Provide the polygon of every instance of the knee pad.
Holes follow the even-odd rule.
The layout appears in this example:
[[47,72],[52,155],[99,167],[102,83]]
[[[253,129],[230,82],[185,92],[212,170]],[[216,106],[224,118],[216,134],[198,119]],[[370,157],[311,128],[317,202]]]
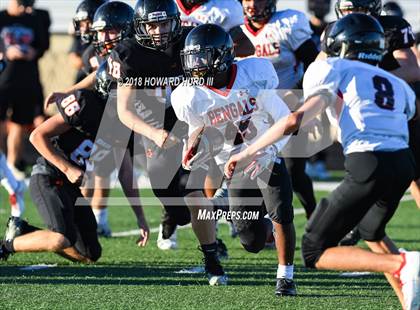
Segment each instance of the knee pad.
[[267,229],[263,221],[258,221],[260,222],[250,225],[243,226],[241,227],[236,225],[238,234],[241,243],[245,250],[252,253],[257,253],[264,249],[266,240],[266,233]]

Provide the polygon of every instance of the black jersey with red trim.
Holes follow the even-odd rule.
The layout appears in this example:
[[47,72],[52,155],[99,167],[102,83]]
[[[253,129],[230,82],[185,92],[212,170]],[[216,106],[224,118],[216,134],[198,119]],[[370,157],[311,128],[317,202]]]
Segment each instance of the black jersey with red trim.
[[128,38],[119,43],[113,50],[107,59],[108,65],[108,73],[121,85],[133,85],[138,91],[134,104],[137,114],[147,123],[157,128],[163,128],[169,131],[173,129],[177,119],[170,102],[170,96],[173,89],[181,83],[184,75],[181,61],[180,52],[184,46],[185,39],[192,27],[183,27],[180,38],[166,51],[162,51],[142,46],[133,38]]
[[[382,60],[379,64],[379,67],[385,70],[390,71],[397,69],[399,66],[398,62],[393,55],[394,50],[409,48],[415,43],[415,38],[410,25],[405,19],[397,16],[378,16],[377,19],[382,26],[384,30],[385,34],[385,41],[387,53],[384,56]],[[326,42],[326,38],[328,34],[335,22],[331,22],[325,29],[321,44],[321,49],[325,52],[327,51]]]
[[82,56],[82,61],[83,65],[82,70],[86,73],[84,74],[88,75],[94,71],[97,70],[100,65],[104,60],[104,58],[97,55],[94,47],[91,43],[83,53]]

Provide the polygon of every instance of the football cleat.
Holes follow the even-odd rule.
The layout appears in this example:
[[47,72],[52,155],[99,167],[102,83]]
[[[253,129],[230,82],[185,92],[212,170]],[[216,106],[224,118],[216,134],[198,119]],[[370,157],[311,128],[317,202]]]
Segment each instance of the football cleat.
[[420,252],[406,252],[402,254],[405,258],[405,262],[403,266],[397,275],[400,279],[401,285],[404,301],[404,310],[420,310]]
[[277,279],[275,294],[275,295],[280,296],[295,296],[297,295],[296,286],[293,280],[292,279],[281,278]]
[[7,261],[8,258],[11,253],[5,248],[4,242],[0,242],[0,260],[3,261]]
[[112,232],[108,224],[109,223],[104,223],[106,224],[98,224],[97,227],[97,232],[98,236],[108,238],[112,237]]
[[226,246],[222,240],[223,239],[216,239],[217,247],[217,254],[219,259],[222,260],[226,260],[229,258],[228,251],[227,247]]
[[340,242],[339,245],[342,246],[353,246],[357,244],[360,241],[361,237],[357,227],[356,227],[348,233],[346,235]]
[[165,239],[163,237],[163,224],[159,225],[159,231],[158,235],[157,244],[158,248],[162,250],[167,250],[176,249],[177,247],[177,233],[175,229],[174,231],[170,237],[171,238]]
[[199,248],[203,253],[204,255],[203,261],[205,266],[205,271],[210,285],[213,286],[227,285],[228,278],[224,271],[217,254],[216,252],[206,252]]
[[12,240],[17,237],[24,234],[25,233],[25,229],[28,225],[28,223],[20,218],[11,216],[8,220],[8,221],[6,225],[6,230],[4,236],[4,241],[8,241]]

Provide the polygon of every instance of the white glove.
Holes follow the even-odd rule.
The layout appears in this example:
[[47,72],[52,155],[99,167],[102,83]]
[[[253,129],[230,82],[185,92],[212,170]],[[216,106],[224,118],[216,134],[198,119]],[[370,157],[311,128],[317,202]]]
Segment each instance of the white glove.
[[278,151],[275,145],[272,145],[261,151],[257,152],[252,161],[244,170],[244,174],[250,177],[251,180],[253,180],[257,177],[266,169],[267,169],[274,164],[272,163],[276,160]]

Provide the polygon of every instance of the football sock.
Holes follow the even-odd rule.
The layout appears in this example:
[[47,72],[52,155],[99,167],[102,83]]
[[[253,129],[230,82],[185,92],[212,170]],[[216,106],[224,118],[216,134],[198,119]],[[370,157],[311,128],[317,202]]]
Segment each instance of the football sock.
[[101,226],[103,225],[107,225],[108,223],[108,210],[107,208],[104,208],[100,209],[93,209],[93,211],[97,224]]
[[201,247],[205,255],[212,255],[216,253],[217,249],[217,242],[213,242],[215,243],[205,245],[201,245]]
[[277,271],[277,278],[280,278],[293,279],[294,267],[294,265],[280,265],[279,263]]
[[14,176],[7,163],[4,154],[0,153],[0,182],[5,188],[9,194],[9,198],[11,206],[11,215],[15,217],[21,217],[25,209],[23,194],[24,188],[23,183],[18,182]]

